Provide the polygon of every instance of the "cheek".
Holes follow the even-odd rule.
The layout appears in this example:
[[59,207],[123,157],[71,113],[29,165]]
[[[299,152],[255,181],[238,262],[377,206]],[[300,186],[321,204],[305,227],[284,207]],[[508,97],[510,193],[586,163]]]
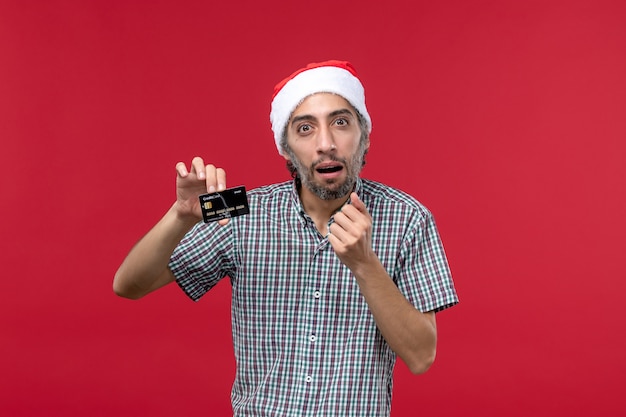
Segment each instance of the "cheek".
[[361,148],[358,143],[356,145],[352,143],[351,143],[347,146],[343,147],[344,153],[343,152],[344,157],[349,158],[355,156],[361,152]]
[[292,153],[291,157],[297,159],[301,162],[306,164],[307,162],[311,160],[311,156],[316,154],[314,149],[312,150],[307,146],[302,146],[306,144],[296,144],[291,147]]

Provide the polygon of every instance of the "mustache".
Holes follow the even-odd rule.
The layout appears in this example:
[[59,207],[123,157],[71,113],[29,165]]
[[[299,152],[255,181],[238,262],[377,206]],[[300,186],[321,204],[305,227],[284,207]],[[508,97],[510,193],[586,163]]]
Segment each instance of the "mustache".
[[347,165],[347,160],[344,158],[340,158],[336,156],[332,155],[328,156],[322,157],[315,161],[311,164],[310,169],[312,171],[314,171],[316,166],[322,163],[327,162],[336,162],[340,163],[345,166]]

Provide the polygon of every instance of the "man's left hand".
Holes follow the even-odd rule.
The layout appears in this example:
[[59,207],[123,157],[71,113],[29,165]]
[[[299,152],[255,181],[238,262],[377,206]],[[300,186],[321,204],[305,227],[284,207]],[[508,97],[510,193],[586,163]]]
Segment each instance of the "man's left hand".
[[372,248],[371,238],[372,224],[372,219],[363,202],[358,198],[357,194],[353,192],[350,197],[351,199],[351,204],[347,204],[338,212],[334,216],[334,222],[330,227],[330,231],[329,240],[339,259],[355,273],[362,267],[375,260],[376,256]]

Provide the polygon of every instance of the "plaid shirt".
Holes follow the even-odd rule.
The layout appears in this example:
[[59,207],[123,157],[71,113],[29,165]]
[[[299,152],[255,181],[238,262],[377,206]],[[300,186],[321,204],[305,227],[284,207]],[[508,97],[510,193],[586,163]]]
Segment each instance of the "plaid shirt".
[[[171,257],[170,266],[183,290],[196,301],[224,277],[229,276],[232,284],[232,330],[237,369],[231,397],[235,416],[388,416],[390,412],[393,370],[396,357],[379,332],[351,271],[339,261],[327,238],[319,234],[313,222],[303,209],[293,182],[285,182],[248,191],[250,214],[231,219],[227,226],[199,223],[183,239]],[[373,181],[358,179],[356,191],[373,218],[372,245],[380,260],[404,296],[420,311],[440,311],[458,302],[441,242],[431,213],[411,196]]]

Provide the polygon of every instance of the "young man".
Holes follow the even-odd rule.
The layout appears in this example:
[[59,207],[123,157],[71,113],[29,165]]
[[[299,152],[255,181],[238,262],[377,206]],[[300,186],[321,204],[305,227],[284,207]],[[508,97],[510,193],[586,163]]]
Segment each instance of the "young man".
[[237,372],[232,391],[233,408],[235,416],[388,416],[390,412],[393,368],[398,354],[415,375],[426,371],[435,359],[437,337],[435,313],[458,302],[438,232],[430,212],[411,196],[387,186],[358,177],[370,142],[371,120],[366,109],[364,91],[353,67],[348,62],[328,61],[299,70],[276,86],[270,118],[276,144],[295,180],[249,191],[250,214],[215,223],[203,224],[198,195],[226,188],[226,172],[195,157],[189,169],[184,163],[177,163],[177,200],[161,220],[131,251],[115,275],[114,290],[120,296],[136,299],[174,281],[195,301],[227,275],[232,281],[232,326]]

